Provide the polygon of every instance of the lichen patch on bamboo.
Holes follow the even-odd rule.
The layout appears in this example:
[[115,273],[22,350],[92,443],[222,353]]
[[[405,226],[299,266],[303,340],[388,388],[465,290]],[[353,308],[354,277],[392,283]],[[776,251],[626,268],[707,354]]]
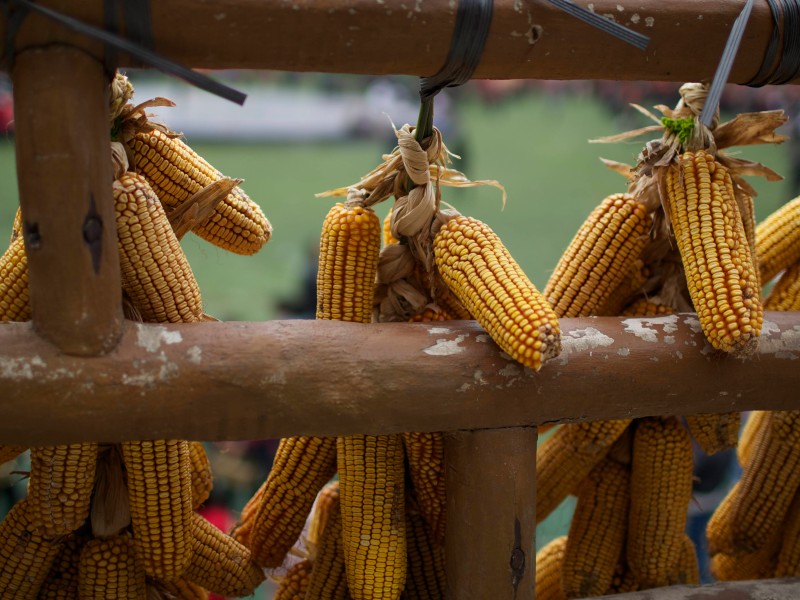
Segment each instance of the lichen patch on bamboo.
[[562,346],[561,354],[556,359],[558,364],[564,365],[568,363],[570,355],[577,352],[580,353],[591,351],[597,348],[612,346],[615,340],[591,326],[586,328],[562,332],[561,346]]
[[177,331],[171,331],[162,326],[155,326],[151,324],[145,325],[137,322],[136,326],[137,332],[137,345],[149,352],[154,353],[160,349],[162,343],[169,345],[183,342],[181,333]]
[[442,338],[438,339],[434,345],[424,349],[423,352],[430,355],[437,356],[452,356],[466,351],[465,347],[458,345],[468,337],[467,335],[459,335],[453,340],[449,340]]

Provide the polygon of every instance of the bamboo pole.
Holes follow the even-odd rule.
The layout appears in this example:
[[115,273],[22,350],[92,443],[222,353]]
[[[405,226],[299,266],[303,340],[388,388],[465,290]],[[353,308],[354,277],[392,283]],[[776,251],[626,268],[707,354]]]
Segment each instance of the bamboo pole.
[[[184,65],[197,68],[222,69],[236,68],[341,73],[430,75],[439,70],[447,56],[455,18],[456,2],[410,0],[228,0],[224,2],[197,2],[193,0],[162,0],[152,3],[153,29],[156,51]],[[640,51],[562,12],[544,0],[495,0],[494,17],[485,50],[475,78],[509,78],[709,81],[713,75],[732,25],[743,3],[708,0],[596,0],[578,3],[652,38],[647,51]],[[772,29],[772,18],[766,2],[757,2],[754,8],[729,80],[738,84],[748,81],[759,69]],[[36,45],[55,36],[82,44],[86,42],[62,28],[32,16],[35,25],[26,26],[18,37],[17,48]],[[102,0],[41,0],[41,4],[57,7],[96,26],[103,26]],[[0,37],[5,24],[0,21]]]
[[28,323],[0,323],[0,443],[53,444],[92,440],[161,439],[241,440],[303,435],[391,434],[406,431],[441,431],[524,426],[556,421],[590,420],[759,409],[796,410],[800,376],[794,360],[800,357],[800,323],[797,313],[767,313],[759,351],[747,361],[718,355],[706,345],[693,314],[640,319],[602,318],[562,319],[564,352],[535,374],[510,360],[474,322],[368,324],[304,321],[156,325],[128,324],[118,349],[104,357],[86,358],[66,356],[34,335]]
[[451,600],[483,600],[488,598],[522,600],[534,600],[535,575],[536,427],[514,427],[516,428],[450,433],[445,436],[447,508],[447,523],[445,547],[447,584],[446,599]]
[[800,597],[800,579],[795,578],[765,580],[721,582],[699,586],[692,586],[686,585],[666,587],[609,596],[597,597],[593,600],[730,600],[795,600]]
[[14,92],[17,166],[25,245],[28,258],[32,313],[35,331],[66,354],[93,355],[112,350],[122,333],[121,284],[117,251],[115,215],[111,190],[110,131],[106,75],[100,62],[82,50],[67,46],[56,45],[26,50],[16,56],[12,73]]

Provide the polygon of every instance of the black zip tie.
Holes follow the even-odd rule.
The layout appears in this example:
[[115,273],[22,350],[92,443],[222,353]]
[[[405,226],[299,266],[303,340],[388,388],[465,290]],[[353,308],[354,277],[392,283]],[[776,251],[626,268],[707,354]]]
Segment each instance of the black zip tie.
[[[134,43],[126,39],[90,25],[46,7],[35,4],[27,0],[13,0],[13,3],[18,5],[25,9],[32,10],[50,18],[77,32],[96,39],[117,49],[127,53],[161,72],[175,76],[201,89],[238,104],[242,106],[246,98],[246,94],[232,88],[174,62]],[[11,45],[13,53],[13,42],[7,41],[7,46]]]
[[705,127],[710,127],[719,104],[724,85],[727,83],[728,77],[740,45],[741,40],[752,10],[753,0],[747,0],[741,12],[734,22],[727,40],[726,45],[716,71],[711,85],[699,120]]
[[800,27],[800,3],[796,0],[779,0],[778,3],[782,10],[783,16],[783,46],[780,60],[768,83],[780,85],[788,83],[796,79],[800,74],[800,35],[797,34]]
[[566,0],[546,0],[564,12],[608,34],[641,50],[645,50],[649,44],[650,38],[612,20],[597,14],[587,9]]
[[782,11],[779,3],[774,0],[767,0],[770,10],[773,23],[773,28],[770,35],[770,39],[761,65],[756,75],[748,82],[744,85],[751,87],[761,87],[770,83],[774,72],[770,70],[774,64],[778,49],[780,37],[780,24]]

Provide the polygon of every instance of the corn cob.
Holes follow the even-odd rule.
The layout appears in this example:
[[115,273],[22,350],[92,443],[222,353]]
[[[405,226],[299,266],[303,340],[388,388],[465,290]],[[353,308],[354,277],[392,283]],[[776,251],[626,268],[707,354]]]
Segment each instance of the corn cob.
[[252,559],[250,551],[231,537],[221,531],[198,514],[193,513],[191,517],[190,535],[192,542],[192,558],[182,575],[184,579],[218,595],[227,596],[244,596],[251,595],[264,579],[264,574]]
[[22,600],[35,599],[59,552],[61,546],[58,541],[48,539],[40,534],[26,500],[16,502],[0,524],[0,592],[4,597]]
[[758,266],[758,251],[756,241],[756,225],[755,208],[752,196],[740,187],[736,187],[736,196],[737,206],[742,219],[743,228],[748,244],[751,257],[755,263],[756,267],[755,271],[759,289],[763,284]]
[[10,240],[10,244],[14,242],[17,238],[22,237],[23,231],[23,224],[21,214],[21,210],[19,207],[16,212],[14,220],[12,224],[12,231]]
[[406,527],[404,509],[404,473],[402,437],[398,435],[373,436],[365,435],[338,437],[337,451],[343,531],[343,544],[348,586],[354,600],[397,600],[405,585],[407,564],[406,545]]
[[117,217],[117,228],[123,287],[146,322],[192,322],[200,320],[203,313],[200,292],[190,266],[171,227],[158,197],[144,178],[134,173],[127,173],[113,183],[113,192]]
[[668,585],[670,569],[678,563],[682,547],[688,507],[692,492],[693,455],[690,437],[682,423],[675,417],[658,418],[654,417],[638,420],[634,436],[631,487],[631,498],[626,555],[628,564],[643,588]]
[[451,320],[455,320],[455,317],[446,312],[447,311],[435,304],[434,304],[426,306],[422,312],[411,317],[410,322],[438,322]]
[[567,600],[562,583],[563,564],[567,541],[567,536],[561,536],[553,540],[539,551],[536,556],[536,566],[535,587],[537,600]]
[[95,482],[98,447],[96,443],[80,443],[50,447],[35,447],[31,449],[31,473],[28,485],[28,508],[32,519],[45,537],[53,537],[70,533],[78,529],[89,516],[92,494]]
[[686,152],[680,158],[678,166],[667,169],[665,180],[670,219],[685,270],[688,288],[705,336],[714,348],[737,355],[750,354],[755,350],[763,319],[758,279],[736,202],[733,184],[727,169],[715,160],[712,154],[702,151]]
[[281,440],[253,521],[250,539],[254,560],[262,567],[273,568],[280,566],[288,552],[299,536],[319,490],[333,477],[336,471],[336,437],[290,437]]
[[209,497],[211,493],[213,485],[213,478],[208,458],[202,442],[189,442],[189,456],[191,468],[192,500],[192,509],[195,510],[201,506]]
[[765,310],[786,311],[795,311],[800,310],[800,262],[791,266],[783,272],[764,303]]
[[563,562],[563,588],[568,598],[581,598],[601,595],[611,586],[614,573],[625,543],[628,507],[630,499],[630,469],[607,457],[597,464],[576,489],[577,502],[569,530]]
[[719,553],[733,555],[743,553],[734,545],[732,524],[734,505],[739,495],[739,482],[736,482],[717,506],[710,518],[706,527],[706,533],[709,555],[713,556]]
[[604,592],[607,595],[613,595],[631,592],[635,591],[639,591],[639,585],[624,559],[617,564],[612,578],[612,582],[608,589]]
[[384,219],[382,225],[382,238],[383,246],[387,246],[400,242],[391,234],[391,221],[392,213],[391,209]]
[[445,590],[446,582],[444,545],[435,539],[416,499],[413,494],[407,494],[406,499],[407,534],[407,546],[408,564],[406,585],[402,596],[402,600],[442,600],[445,596]]
[[[177,207],[194,194],[224,176],[198,155],[182,140],[170,137],[155,128],[152,132],[136,134],[129,144],[136,170],[146,178],[164,204],[171,207]],[[248,255],[257,252],[271,237],[272,227],[259,206],[248,197],[241,188],[236,187],[216,208],[211,218],[194,228],[192,232],[213,244],[235,253]]]
[[774,576],[778,578],[800,576],[800,492],[797,492],[788,512],[786,519],[781,532],[781,541],[777,552]]
[[623,281],[638,259],[647,241],[651,222],[645,206],[629,194],[615,194],[606,198],[589,216],[578,231],[557,265],[544,290],[544,296],[560,317],[573,317],[594,313],[607,302],[612,293]]
[[310,580],[313,570],[313,562],[307,558],[291,566],[282,578],[273,600],[306,600]]
[[11,242],[10,246],[0,258],[0,321],[27,321],[31,319],[31,312],[29,288],[27,256],[25,252],[23,237],[19,236]]
[[628,272],[616,288],[610,291],[605,301],[594,310],[593,314],[599,316],[615,316],[621,314],[623,310],[630,305],[635,304],[635,301],[631,302],[631,299],[641,293],[643,287],[647,281],[649,272],[641,259],[637,259],[631,266]]
[[536,520],[538,524],[557,507],[607,454],[614,443],[627,429],[632,420],[624,419],[562,425],[537,448],[537,493]]
[[687,426],[697,442],[706,454],[711,455],[726,449],[735,448],[738,442],[741,415],[737,412],[729,413],[687,415],[685,418]]
[[319,268],[317,282],[317,319],[349,321],[367,323],[371,322],[373,287],[380,248],[380,222],[373,210],[356,204],[350,205],[340,203],[332,207],[325,219],[320,240]]
[[169,594],[168,598],[176,600],[208,600],[209,596],[208,592],[197,585],[180,578],[170,581],[159,581],[156,585],[157,589]]
[[442,432],[431,433],[403,433],[403,438],[411,482],[415,492],[419,510],[430,528],[436,542],[440,544],[444,544],[445,526],[445,505],[446,501],[445,483],[444,441]]
[[800,483],[800,411],[773,411],[770,417],[768,429],[762,443],[756,447],[751,460],[744,468],[738,486],[738,492],[733,505],[731,519],[733,531],[733,545],[740,551],[753,552],[763,547],[780,529]]
[[309,545],[313,547],[318,547],[321,541],[323,533],[326,529],[334,512],[340,513],[339,504],[339,481],[333,481],[325,486],[319,493],[315,502],[308,529],[308,534],[307,536]]
[[750,460],[758,444],[762,443],[765,432],[768,431],[768,422],[770,415],[770,411],[751,411],[742,429],[741,435],[737,447],[737,455],[740,466],[744,467]]
[[107,539],[92,539],[85,544],[80,554],[79,579],[79,599],[84,600],[146,600],[146,581],[144,569],[137,559],[133,541],[126,533]]
[[724,553],[716,553],[710,560],[710,572],[717,580],[728,581],[767,579],[774,577],[776,565],[775,548],[766,547],[753,553],[743,553],[735,555]]
[[64,539],[47,575],[38,592],[37,600],[73,600],[78,598],[79,569],[81,550],[83,546],[89,538],[85,534],[78,532],[68,536]]
[[27,448],[23,446],[9,445],[0,445],[0,464],[4,464],[13,460],[17,458],[21,454],[27,450]]
[[458,215],[443,224],[434,239],[434,259],[442,278],[453,293],[500,347],[515,360],[535,370],[539,369],[546,360],[560,353],[560,331],[557,318],[552,309],[516,263],[500,240],[489,227],[478,220]]
[[670,570],[668,577],[669,585],[700,584],[699,566],[695,546],[689,535],[683,534],[682,543],[678,561]]
[[170,579],[180,576],[191,559],[192,545],[191,535],[192,495],[189,442],[179,440],[157,440],[151,441],[123,442],[121,446],[127,475],[127,482],[132,526],[137,553],[148,576],[160,579]]
[[638,298],[623,308],[620,314],[626,317],[641,317],[667,315],[674,313],[674,309],[666,304],[661,304],[650,299],[644,298]]
[[323,600],[349,600],[345,568],[342,535],[342,523],[339,496],[330,496],[330,501],[324,502],[321,508],[322,512],[318,517],[326,522],[321,530],[313,559],[313,567],[309,579],[305,599],[310,600],[314,599]]
[[770,215],[756,227],[756,246],[761,282],[766,283],[781,271],[800,261],[800,196],[782,206]]
[[238,523],[234,527],[231,534],[236,540],[249,548],[252,544],[252,534],[255,518],[267,487],[267,481],[265,481],[248,501],[242,510]]

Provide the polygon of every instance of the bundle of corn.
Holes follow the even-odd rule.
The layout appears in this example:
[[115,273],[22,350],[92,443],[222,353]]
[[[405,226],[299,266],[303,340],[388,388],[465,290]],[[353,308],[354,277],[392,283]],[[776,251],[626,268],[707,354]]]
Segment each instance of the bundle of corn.
[[[148,118],[145,108],[156,106],[175,106],[172,102],[163,98],[158,98],[135,105],[131,103],[133,88],[125,76],[118,73],[111,87],[111,141],[122,143],[130,164],[148,183],[168,211],[178,209],[195,194],[224,176],[195,152],[175,133]],[[192,232],[221,248],[235,253],[248,255],[257,252],[271,237],[272,227],[259,206],[237,185],[224,194],[209,216],[196,224]]]
[[760,274],[762,282],[767,283],[777,275],[779,276],[771,292],[765,301],[765,309],[783,311],[800,310],[800,198],[795,198],[778,209],[756,227],[756,247]]

